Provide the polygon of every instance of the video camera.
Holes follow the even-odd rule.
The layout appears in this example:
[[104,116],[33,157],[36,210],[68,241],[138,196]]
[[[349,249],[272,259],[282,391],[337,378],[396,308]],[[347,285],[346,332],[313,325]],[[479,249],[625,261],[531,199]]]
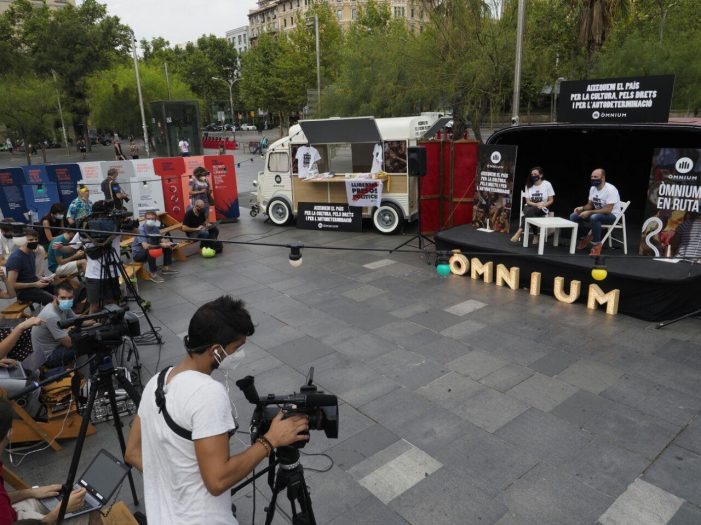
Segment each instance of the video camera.
[[[106,305],[103,310],[94,314],[63,321],[58,321],[58,326],[63,329],[75,326],[76,328],[70,335],[77,356],[99,353],[108,353],[120,345],[124,336],[134,337],[140,335],[140,325],[138,317],[133,313],[114,305]],[[86,321],[104,319],[103,323],[83,328],[82,324]]]
[[97,260],[102,258],[106,249],[109,249],[111,242],[118,233],[131,231],[139,226],[139,222],[128,210],[115,210],[113,201],[98,201],[93,206],[92,214],[87,217],[82,226],[85,230],[80,232],[81,239],[86,243],[85,253],[90,259]]
[[[278,396],[274,394],[268,394],[265,398],[261,399],[255,387],[253,376],[247,376],[235,382],[248,401],[256,406],[251,420],[250,431],[252,444],[260,436],[264,435],[268,430],[272,421],[281,408],[285,417],[297,414],[308,415],[310,430],[323,430],[328,438],[338,438],[339,418],[337,396],[320,391],[313,383],[314,368],[310,367],[305,384],[301,386],[300,392],[289,395]],[[303,448],[307,441],[299,441],[291,445],[296,448]]]

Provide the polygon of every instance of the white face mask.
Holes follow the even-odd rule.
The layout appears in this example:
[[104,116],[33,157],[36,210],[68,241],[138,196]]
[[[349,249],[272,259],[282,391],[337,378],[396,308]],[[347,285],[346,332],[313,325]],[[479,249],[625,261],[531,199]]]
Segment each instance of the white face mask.
[[63,214],[58,214],[54,215],[55,219],[60,220],[61,220],[65,217],[64,216]]
[[159,222],[156,220],[146,220],[146,225],[150,227],[155,227],[159,226]]
[[[245,358],[245,350],[240,346],[233,354],[227,355],[222,346],[215,350],[214,356],[219,366],[219,370],[221,370],[225,378],[225,388],[230,398],[230,385],[229,372],[233,372]],[[239,426],[238,419],[238,414],[236,406],[234,402],[230,401],[232,406],[234,423],[235,426],[234,431],[238,430]],[[220,352],[225,356],[221,357]]]

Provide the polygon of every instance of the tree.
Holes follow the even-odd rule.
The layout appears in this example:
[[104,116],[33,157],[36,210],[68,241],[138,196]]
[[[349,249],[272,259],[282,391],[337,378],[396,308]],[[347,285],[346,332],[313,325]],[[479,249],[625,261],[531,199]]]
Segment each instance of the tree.
[[[31,75],[20,76],[8,75],[0,80],[0,89],[3,95],[0,99],[0,120],[22,140],[25,146],[27,164],[31,164],[31,160],[29,144],[43,144],[55,119],[57,110],[56,103],[56,94],[51,80],[38,78]],[[42,147],[45,162],[45,152]]]

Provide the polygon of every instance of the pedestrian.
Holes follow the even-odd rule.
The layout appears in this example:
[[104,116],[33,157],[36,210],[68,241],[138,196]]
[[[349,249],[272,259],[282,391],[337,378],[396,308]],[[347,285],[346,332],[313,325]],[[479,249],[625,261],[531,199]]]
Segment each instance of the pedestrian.
[[129,147],[129,151],[131,156],[133,160],[139,159],[139,147],[137,143],[132,139],[130,139]]
[[82,137],[78,139],[78,143],[77,144],[83,160],[87,159],[86,158],[87,149],[86,147],[86,143],[83,137]]
[[119,139],[115,139],[113,143],[114,148],[115,152],[115,156],[116,160],[126,160],[126,158],[122,150],[121,143]]
[[178,145],[181,156],[185,157],[189,157],[190,155],[190,144],[187,138],[183,137],[179,142]]

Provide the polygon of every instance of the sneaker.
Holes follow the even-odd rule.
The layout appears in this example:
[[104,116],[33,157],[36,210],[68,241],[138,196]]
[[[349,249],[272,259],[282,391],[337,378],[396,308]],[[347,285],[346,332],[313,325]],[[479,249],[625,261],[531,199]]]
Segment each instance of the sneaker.
[[152,281],[156,283],[162,283],[166,281],[157,273],[154,273],[150,275],[151,282]]
[[592,248],[589,254],[589,256],[596,257],[600,256],[602,251],[603,245],[603,243],[596,243],[598,244],[593,244]]
[[584,250],[590,243],[592,239],[592,235],[591,233],[580,239],[580,240],[577,246],[577,250]]
[[174,274],[179,273],[179,271],[175,269],[171,268],[165,269],[166,268],[162,268],[161,271],[162,274]]

